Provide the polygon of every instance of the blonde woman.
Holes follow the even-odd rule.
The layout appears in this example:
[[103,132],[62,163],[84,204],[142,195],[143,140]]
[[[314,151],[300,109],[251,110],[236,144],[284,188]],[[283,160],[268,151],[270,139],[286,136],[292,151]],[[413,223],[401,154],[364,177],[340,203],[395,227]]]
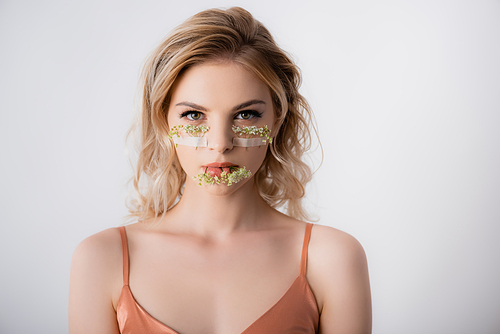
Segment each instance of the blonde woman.
[[[70,333],[210,333],[225,334],[246,333],[317,333],[358,334],[371,332],[371,301],[366,259],[363,249],[353,237],[334,228],[306,223],[307,215],[301,203],[305,185],[311,180],[311,170],[300,158],[310,145],[311,115],[307,102],[299,93],[300,75],[297,67],[276,44],[266,28],[241,7],[224,10],[208,10],[197,14],[175,29],[151,54],[144,68],[142,106],[136,129],[140,132],[140,148],[134,183],[137,195],[130,208],[131,215],[137,222],[124,227],[107,229],[86,239],[77,247],[72,260],[69,311]],[[278,207],[285,207],[286,214],[279,212]]]

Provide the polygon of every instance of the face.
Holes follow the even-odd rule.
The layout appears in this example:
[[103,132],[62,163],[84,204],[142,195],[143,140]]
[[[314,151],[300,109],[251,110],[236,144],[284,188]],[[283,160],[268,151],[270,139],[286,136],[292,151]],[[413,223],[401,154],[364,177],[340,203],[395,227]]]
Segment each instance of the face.
[[[275,118],[271,95],[268,87],[257,76],[240,65],[229,62],[212,62],[190,67],[177,80],[172,90],[167,119],[171,129],[175,126],[183,128],[187,126],[197,126],[201,129],[209,127],[202,135],[206,140],[206,146],[197,148],[192,146],[182,145],[177,145],[176,150],[181,165],[187,176],[186,188],[201,183],[201,187],[210,191],[221,192],[233,191],[249,182],[253,182],[253,176],[260,167],[266,155],[268,145],[245,147],[235,146],[232,139],[238,136],[233,129],[233,125],[241,129],[252,126],[259,128],[267,127],[272,132]],[[193,178],[203,174],[211,176],[220,176],[222,172],[231,173],[243,167],[250,171],[251,176],[229,186],[227,184],[211,185]]]

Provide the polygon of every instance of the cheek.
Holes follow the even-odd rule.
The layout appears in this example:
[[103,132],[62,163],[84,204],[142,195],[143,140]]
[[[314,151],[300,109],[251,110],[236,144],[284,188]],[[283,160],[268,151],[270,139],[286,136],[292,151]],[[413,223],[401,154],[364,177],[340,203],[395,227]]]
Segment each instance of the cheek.
[[260,148],[249,148],[246,152],[244,148],[241,148],[242,152],[241,154],[244,156],[245,166],[248,170],[249,169],[254,175],[261,166],[266,156],[266,153],[268,148],[264,146]]
[[[187,174],[192,176],[199,169],[198,166],[197,151],[193,148],[189,147],[185,147],[179,144],[176,150],[177,157],[180,163],[181,167]],[[197,149],[200,150],[200,148]]]

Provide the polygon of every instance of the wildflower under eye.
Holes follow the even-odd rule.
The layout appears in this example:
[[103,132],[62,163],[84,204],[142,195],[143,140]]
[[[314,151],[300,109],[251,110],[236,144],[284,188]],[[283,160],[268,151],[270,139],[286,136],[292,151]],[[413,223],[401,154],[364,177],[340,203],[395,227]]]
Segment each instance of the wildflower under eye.
[[171,128],[169,133],[168,136],[169,138],[173,138],[174,136],[181,137],[180,132],[183,131],[188,134],[192,136],[199,137],[203,136],[209,129],[209,127],[208,126],[200,125],[176,125]]
[[267,140],[267,142],[272,143],[272,137],[269,136],[270,131],[266,124],[264,127],[248,126],[240,127],[233,125],[232,128],[233,132],[237,134],[239,136],[237,137],[248,139],[256,135],[262,137],[266,137],[262,140],[265,144]]
[[185,125],[184,128],[185,132],[193,136],[199,137],[204,135],[209,129],[209,127],[208,126],[200,125]]

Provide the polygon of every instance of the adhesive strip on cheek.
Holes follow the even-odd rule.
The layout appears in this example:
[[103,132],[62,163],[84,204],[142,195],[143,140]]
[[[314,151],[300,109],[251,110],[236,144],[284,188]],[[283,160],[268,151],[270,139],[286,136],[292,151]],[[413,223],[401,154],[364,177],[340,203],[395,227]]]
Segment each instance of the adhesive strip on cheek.
[[269,136],[270,131],[266,124],[264,127],[248,126],[240,127],[233,125],[232,128],[233,132],[238,136],[237,140],[233,139],[233,145],[238,146],[248,147],[255,146],[261,146],[267,143],[272,143],[273,138]]
[[204,137],[180,137],[174,136],[172,139],[175,144],[187,146],[196,147],[207,147],[207,139]]
[[260,137],[258,138],[251,138],[247,139],[243,138],[233,138],[233,144],[234,146],[245,147],[250,147],[261,146],[266,145],[266,140]]

